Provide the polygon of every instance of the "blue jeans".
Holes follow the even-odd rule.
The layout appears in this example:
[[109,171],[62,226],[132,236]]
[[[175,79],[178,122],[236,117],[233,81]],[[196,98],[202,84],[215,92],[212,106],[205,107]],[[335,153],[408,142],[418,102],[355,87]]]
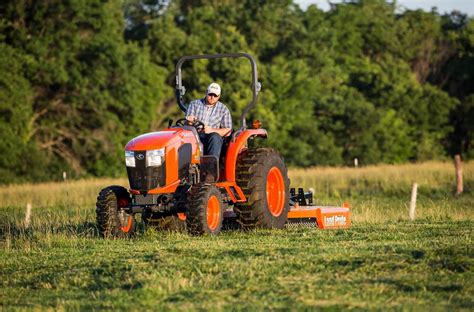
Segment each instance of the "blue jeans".
[[204,147],[204,155],[213,155],[217,157],[217,159],[219,159],[221,150],[223,143],[223,139],[219,134],[215,133],[211,133],[207,134],[203,133],[199,134],[200,139]]

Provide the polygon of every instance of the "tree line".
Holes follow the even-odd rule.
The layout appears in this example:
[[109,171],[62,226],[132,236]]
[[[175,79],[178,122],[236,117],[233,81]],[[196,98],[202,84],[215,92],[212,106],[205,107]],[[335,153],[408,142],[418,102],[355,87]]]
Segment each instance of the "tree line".
[[[312,5],[303,10],[291,0],[185,0],[65,1],[6,0],[0,4],[0,183],[26,180],[34,181],[56,179],[64,170],[75,176],[118,176],[124,174],[123,146],[126,142],[139,134],[164,128],[169,120],[182,117],[174,98],[174,66],[180,56],[189,54],[247,52],[257,59],[262,90],[256,108],[250,113],[249,120],[259,119],[269,132],[269,140],[261,143],[277,148],[290,166],[344,165],[351,163],[356,156],[361,164],[396,163],[444,158],[459,153],[466,159],[473,157],[474,97],[474,19],[458,11],[447,14],[417,10],[400,11],[395,3],[378,0],[361,0],[332,5],[327,13]],[[184,64],[183,73],[187,101],[203,96],[207,85],[213,80],[223,85],[222,100],[231,109],[235,128],[239,126],[239,116],[251,98],[250,67],[247,60],[203,60]]]

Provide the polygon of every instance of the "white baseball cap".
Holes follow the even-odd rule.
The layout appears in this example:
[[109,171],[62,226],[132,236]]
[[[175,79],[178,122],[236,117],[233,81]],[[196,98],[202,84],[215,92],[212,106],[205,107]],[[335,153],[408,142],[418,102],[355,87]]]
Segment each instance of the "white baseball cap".
[[217,95],[218,96],[220,96],[221,92],[221,89],[220,85],[214,82],[210,84],[207,89],[207,94],[213,93]]

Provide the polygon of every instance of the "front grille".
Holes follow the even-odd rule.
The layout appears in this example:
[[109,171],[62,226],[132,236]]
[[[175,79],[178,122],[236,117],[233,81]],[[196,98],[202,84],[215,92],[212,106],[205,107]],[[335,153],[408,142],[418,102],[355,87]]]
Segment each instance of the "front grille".
[[147,191],[155,188],[164,186],[166,182],[166,165],[164,161],[161,166],[155,167],[146,167],[146,151],[135,151],[135,159],[136,167],[127,167],[127,172],[131,189],[143,191]]

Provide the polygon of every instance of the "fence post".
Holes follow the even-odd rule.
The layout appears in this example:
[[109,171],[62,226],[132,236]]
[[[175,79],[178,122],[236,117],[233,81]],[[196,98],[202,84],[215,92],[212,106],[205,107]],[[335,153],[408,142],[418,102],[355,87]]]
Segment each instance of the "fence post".
[[32,205],[31,203],[27,203],[26,208],[25,217],[25,221],[24,221],[26,229],[27,228],[28,228],[30,224],[31,219],[31,215]]
[[463,186],[462,167],[462,163],[461,158],[459,154],[457,154],[456,156],[455,154],[454,160],[456,176],[456,195],[460,195],[463,191]]
[[409,217],[412,222],[415,218],[415,213],[417,196],[417,192],[418,184],[416,183],[414,183],[412,187],[411,197],[409,213]]

